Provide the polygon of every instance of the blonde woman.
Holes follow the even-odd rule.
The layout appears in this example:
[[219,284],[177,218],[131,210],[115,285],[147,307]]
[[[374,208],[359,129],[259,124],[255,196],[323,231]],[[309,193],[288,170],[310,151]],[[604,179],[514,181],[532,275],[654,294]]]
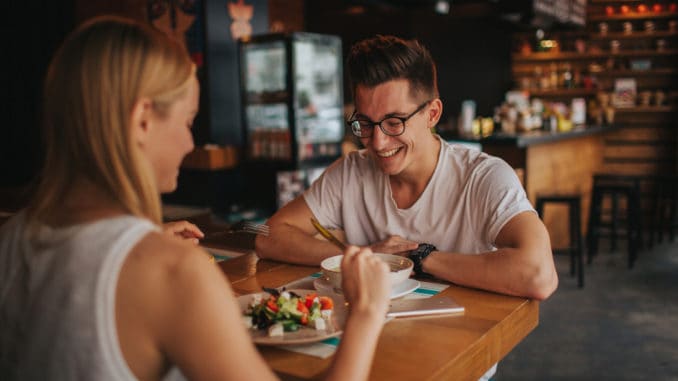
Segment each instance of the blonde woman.
[[[128,20],[108,17],[90,21],[71,34],[52,60],[45,83],[45,125],[46,159],[42,182],[30,206],[2,226],[0,237],[0,380],[90,379],[95,380],[143,379],[152,380],[178,375],[197,380],[265,380],[275,378],[254,347],[241,322],[240,311],[226,278],[197,245],[161,232],[160,193],[174,190],[181,160],[193,147],[190,129],[198,108],[199,85],[191,62],[183,47],[151,27]],[[388,269],[368,251],[352,247],[346,251],[343,263],[346,296],[352,306],[339,350],[327,374],[330,379],[357,380],[366,378],[388,303]],[[190,226],[174,226],[169,232],[181,235],[195,230]]]

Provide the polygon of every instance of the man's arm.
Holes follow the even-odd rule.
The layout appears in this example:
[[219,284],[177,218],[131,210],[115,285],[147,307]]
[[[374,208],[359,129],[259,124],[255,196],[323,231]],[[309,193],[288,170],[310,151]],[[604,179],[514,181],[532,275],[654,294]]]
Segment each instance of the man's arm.
[[258,235],[255,241],[255,249],[259,257],[277,260],[292,263],[308,265],[317,265],[325,258],[335,255],[342,254],[341,250],[327,241],[315,238],[316,232],[310,220],[314,216],[303,197],[299,196],[275,213],[266,223],[271,227],[269,236]]
[[423,270],[439,278],[461,285],[498,292],[505,294],[521,296],[541,300],[545,299],[555,291],[558,281],[547,230],[537,215],[531,212],[522,212],[511,219],[500,231],[496,239],[498,250],[477,255],[470,255],[457,253],[433,252],[422,262]]

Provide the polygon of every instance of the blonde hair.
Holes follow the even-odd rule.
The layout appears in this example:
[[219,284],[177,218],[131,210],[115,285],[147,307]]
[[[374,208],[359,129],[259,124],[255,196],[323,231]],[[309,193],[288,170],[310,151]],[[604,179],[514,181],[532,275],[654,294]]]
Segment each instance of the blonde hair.
[[194,67],[183,45],[147,25],[121,18],[108,16],[94,19],[82,25],[69,36],[57,52],[48,70],[44,88],[44,133],[46,152],[42,178],[28,212],[34,218],[40,220],[51,213],[67,193],[74,179],[83,177],[105,191],[131,214],[149,219],[159,224],[161,220],[161,209],[158,189],[150,165],[142,156],[137,145],[132,142],[130,125],[132,112],[136,102],[144,96],[152,100],[154,112],[165,115],[173,102],[185,93],[194,74]]

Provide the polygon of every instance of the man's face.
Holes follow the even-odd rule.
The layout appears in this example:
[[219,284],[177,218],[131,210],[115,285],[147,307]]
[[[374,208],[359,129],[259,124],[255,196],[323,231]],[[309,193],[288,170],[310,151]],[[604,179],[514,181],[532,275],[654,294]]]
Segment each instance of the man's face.
[[[383,172],[392,176],[415,170],[417,159],[427,154],[426,150],[421,149],[422,143],[431,138],[426,110],[429,108],[427,104],[423,109],[410,117],[405,123],[404,132],[398,136],[388,136],[375,124],[372,136],[368,138],[360,138],[362,143],[373,157],[376,163]],[[366,119],[376,123],[387,117],[395,116],[404,118],[408,116],[418,108],[427,99],[413,99],[410,94],[409,82],[403,79],[399,79],[386,82],[371,88],[360,85],[356,87],[355,96],[355,119]],[[427,148],[430,144],[424,144]]]

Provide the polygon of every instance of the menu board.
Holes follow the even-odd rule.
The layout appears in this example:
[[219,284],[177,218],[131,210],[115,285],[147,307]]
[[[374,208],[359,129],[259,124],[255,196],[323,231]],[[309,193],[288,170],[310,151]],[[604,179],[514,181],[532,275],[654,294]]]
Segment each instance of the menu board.
[[535,16],[540,16],[553,19],[557,22],[565,24],[572,24],[580,26],[585,26],[586,4],[586,0],[533,0],[533,9]]

